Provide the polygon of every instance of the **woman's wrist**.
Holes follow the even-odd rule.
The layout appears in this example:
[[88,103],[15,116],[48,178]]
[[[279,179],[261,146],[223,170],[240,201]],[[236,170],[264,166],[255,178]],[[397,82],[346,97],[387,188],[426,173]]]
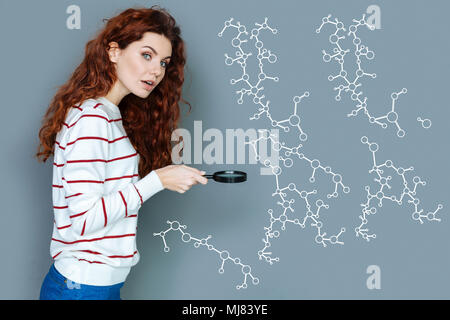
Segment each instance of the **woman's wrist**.
[[153,170],[158,178],[159,178],[161,184],[163,188],[166,188],[166,186],[164,182],[165,178],[164,180],[164,176],[163,173],[161,169],[162,168]]

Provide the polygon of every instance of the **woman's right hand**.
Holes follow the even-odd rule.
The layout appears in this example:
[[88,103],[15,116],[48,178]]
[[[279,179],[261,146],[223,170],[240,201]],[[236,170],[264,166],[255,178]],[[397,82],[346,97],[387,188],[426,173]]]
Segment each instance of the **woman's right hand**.
[[185,165],[168,165],[168,166],[161,168],[155,170],[164,188],[181,193],[188,191],[194,184],[201,183],[207,185],[208,179],[203,176],[204,172],[192,167],[189,167]]

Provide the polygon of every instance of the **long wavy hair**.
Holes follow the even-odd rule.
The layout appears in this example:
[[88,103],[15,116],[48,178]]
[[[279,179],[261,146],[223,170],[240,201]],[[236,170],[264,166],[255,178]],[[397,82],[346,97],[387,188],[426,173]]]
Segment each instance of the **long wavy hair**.
[[[172,150],[171,139],[172,133],[177,127],[180,114],[179,101],[186,103],[191,111],[191,105],[181,97],[182,87],[184,80],[184,68],[186,57],[184,42],[180,36],[181,32],[175,20],[166,10],[155,5],[150,8],[137,7],[128,9],[112,18],[103,20],[106,24],[93,39],[87,42],[85,49],[85,57],[66,83],[60,87],[51,102],[43,118],[39,136],[40,143],[36,155],[38,161],[45,162],[50,156],[54,155],[55,137],[62,127],[68,111],[71,107],[89,98],[95,98],[106,95],[110,90],[117,79],[114,66],[107,53],[110,42],[115,41],[122,50],[131,43],[140,40],[145,32],[152,32],[165,36],[172,44],[172,55],[171,62],[167,67],[164,77],[147,98],[143,99],[130,93],[122,99],[118,106],[121,112],[123,126],[127,133],[128,137],[140,156],[138,171],[141,178],[153,170],[172,163]],[[181,136],[177,142],[183,141]]]

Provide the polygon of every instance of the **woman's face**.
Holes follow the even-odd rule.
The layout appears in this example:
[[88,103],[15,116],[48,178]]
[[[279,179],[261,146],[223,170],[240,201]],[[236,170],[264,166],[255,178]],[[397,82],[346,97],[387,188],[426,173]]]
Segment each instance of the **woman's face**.
[[[125,49],[121,50],[116,42],[111,42],[109,52],[110,60],[115,64],[118,80],[111,91],[113,97],[109,97],[117,103],[126,95],[131,93],[142,98],[148,97],[151,92],[159,83],[163,78],[172,53],[172,47],[170,42],[165,36],[151,32],[146,32],[141,40],[133,42],[126,47]],[[145,84],[144,81],[151,82],[151,85]]]

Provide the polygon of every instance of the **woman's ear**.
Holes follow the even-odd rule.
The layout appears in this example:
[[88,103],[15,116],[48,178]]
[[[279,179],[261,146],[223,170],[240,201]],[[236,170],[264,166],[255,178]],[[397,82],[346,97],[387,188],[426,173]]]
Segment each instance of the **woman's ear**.
[[120,52],[120,48],[118,46],[117,42],[110,42],[109,44],[109,48],[107,49],[109,58],[111,62],[117,63]]

